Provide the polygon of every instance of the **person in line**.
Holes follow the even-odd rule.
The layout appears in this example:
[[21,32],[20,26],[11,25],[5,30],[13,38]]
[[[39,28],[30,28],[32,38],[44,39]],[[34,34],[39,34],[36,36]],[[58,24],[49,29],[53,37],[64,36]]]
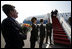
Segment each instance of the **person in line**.
[[52,18],[54,13],[52,9],[51,16]]
[[[2,8],[3,12],[7,15],[7,19],[6,17],[2,22],[1,27],[2,34],[5,40],[5,44],[6,42],[5,47],[6,48],[22,48],[24,45],[23,39],[27,36],[26,35],[21,33],[23,33],[23,30],[22,30],[20,25],[19,24],[15,19],[18,17],[18,13],[15,8],[15,6],[7,4],[3,5]],[[22,36],[23,35],[25,36]]]
[[40,19],[40,24],[41,22],[40,27],[40,39],[39,48],[42,48],[43,43],[45,36],[45,26],[43,24],[43,19]]
[[32,24],[32,28],[30,40],[30,47],[33,48],[35,47],[35,44],[38,39],[38,25],[36,23],[37,19],[38,18],[34,17],[31,19]]
[[55,17],[57,17],[58,13],[58,11],[59,10],[55,9],[54,14]]
[[51,41],[52,34],[51,36],[52,32],[52,24],[50,23],[50,19],[48,19],[48,23],[46,25],[47,34],[46,35],[46,43],[48,43],[48,36],[50,40],[50,45],[52,45],[52,39]]

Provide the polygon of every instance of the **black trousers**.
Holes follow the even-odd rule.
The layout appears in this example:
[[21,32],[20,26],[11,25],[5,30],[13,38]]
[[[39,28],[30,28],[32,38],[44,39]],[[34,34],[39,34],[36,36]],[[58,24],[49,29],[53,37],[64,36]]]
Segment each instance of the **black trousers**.
[[36,42],[37,41],[33,40],[31,41],[30,42],[30,48],[35,48],[35,44]]
[[46,43],[48,43],[48,36],[50,40],[50,45],[52,41],[51,40],[51,32],[47,32],[46,39]]
[[42,48],[43,43],[44,39],[44,37],[42,35],[40,38],[39,48]]

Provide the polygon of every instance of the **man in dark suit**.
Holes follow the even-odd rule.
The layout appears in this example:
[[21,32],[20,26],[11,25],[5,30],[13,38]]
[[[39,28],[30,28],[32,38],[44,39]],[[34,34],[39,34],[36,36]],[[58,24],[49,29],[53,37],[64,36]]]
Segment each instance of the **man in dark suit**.
[[30,40],[30,47],[33,48],[35,47],[35,44],[38,38],[38,25],[36,24],[36,20],[38,20],[34,17],[31,19],[32,23],[32,28]]
[[45,26],[43,24],[43,19],[40,19],[40,24],[41,22],[40,27],[40,39],[39,48],[42,48],[43,40],[44,42],[45,32]]
[[[6,4],[2,6],[2,8],[4,12],[7,16],[7,18],[3,20],[1,25],[2,33],[6,43],[5,48],[23,48],[21,47],[25,45],[24,44],[23,40],[25,35],[24,33],[24,36],[22,36],[23,34],[22,35],[23,31],[21,27],[17,21],[15,20],[18,16],[17,13],[18,15],[17,11],[16,11],[14,6],[12,5]],[[20,32],[21,32],[21,33],[20,34]]]
[[51,16],[52,18],[54,13],[52,9]]
[[54,14],[55,17],[57,17],[58,13],[58,11],[59,10],[55,9]]
[[52,31],[52,24],[50,23],[50,19],[48,19],[48,23],[46,25],[47,34],[46,35],[46,43],[48,43],[48,36],[50,40],[50,45],[52,45],[51,37]]

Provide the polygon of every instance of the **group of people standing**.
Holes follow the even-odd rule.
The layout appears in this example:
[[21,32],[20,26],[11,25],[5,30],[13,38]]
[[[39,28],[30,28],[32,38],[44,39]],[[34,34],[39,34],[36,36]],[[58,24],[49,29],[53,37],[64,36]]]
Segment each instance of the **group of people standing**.
[[[34,17],[31,19],[32,23],[32,28],[30,40],[30,45],[31,43],[30,47],[33,48],[35,47],[35,44],[39,37],[40,37],[39,49],[40,48],[42,48],[43,43],[45,36],[46,38],[46,44],[48,44],[48,35],[50,39],[50,45],[52,45],[51,37],[52,29],[52,24],[51,24],[49,19],[48,18],[48,22],[45,27],[43,24],[44,20],[42,19],[40,19],[40,26],[36,24],[37,18]],[[38,38],[38,32],[40,29],[40,34]],[[45,30],[46,28],[46,32]],[[38,29],[39,29],[39,30],[38,31]]]
[[[15,8],[15,6],[7,4],[3,5],[2,8],[3,11],[7,16],[8,17],[4,19],[1,24],[1,28],[2,34],[4,38],[6,45],[5,43],[5,48],[22,48],[24,45],[24,41],[22,41],[26,39],[26,34],[23,34],[23,30],[19,24],[15,19],[18,17],[18,13]],[[52,44],[51,41],[51,33],[52,25],[49,20],[47,24],[46,23],[46,28],[43,24],[43,19],[40,20],[41,24],[39,27],[36,23],[37,19],[37,18],[34,17],[31,19],[32,23],[32,28],[30,40],[30,47],[33,48],[35,47],[35,43],[38,39],[38,28],[40,28],[40,40],[39,47],[42,48],[43,41],[45,36],[45,27],[47,31],[46,38],[46,43],[48,43],[48,35],[50,38],[50,44]]]
[[56,8],[54,12],[52,9],[51,16],[52,18],[53,16],[56,17],[58,13],[58,10]]

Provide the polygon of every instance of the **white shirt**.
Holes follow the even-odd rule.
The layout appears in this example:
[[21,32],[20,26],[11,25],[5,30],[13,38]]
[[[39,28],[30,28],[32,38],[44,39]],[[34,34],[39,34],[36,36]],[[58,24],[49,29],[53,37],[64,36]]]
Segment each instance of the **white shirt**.
[[36,26],[37,28],[37,24],[33,24]]
[[15,20],[17,18],[12,17],[11,18]]

